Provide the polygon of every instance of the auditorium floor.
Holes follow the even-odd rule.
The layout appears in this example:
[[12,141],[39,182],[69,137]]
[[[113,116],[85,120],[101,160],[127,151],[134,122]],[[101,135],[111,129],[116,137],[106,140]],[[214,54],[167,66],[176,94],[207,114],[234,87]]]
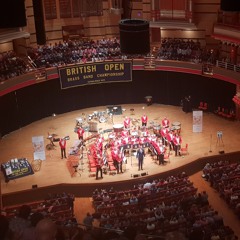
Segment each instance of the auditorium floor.
[[[120,105],[124,111],[122,115],[114,115],[113,122],[109,121],[102,123],[98,122],[98,130],[112,129],[114,124],[122,124],[125,116],[131,117],[137,127],[142,114],[146,113],[149,119],[149,124],[154,121],[154,125],[159,124],[165,115],[172,123],[177,121],[181,123],[181,134],[183,141],[182,145],[189,144],[189,155],[182,157],[175,157],[173,153],[170,157],[170,162],[161,167],[153,161],[150,155],[147,155],[142,173],[153,174],[164,172],[186,164],[206,156],[218,155],[220,150],[227,153],[239,151],[240,133],[240,121],[230,121],[219,117],[211,113],[203,113],[203,131],[198,133],[193,133],[193,117],[191,113],[184,113],[180,107],[166,105],[156,104],[149,106],[145,104]],[[72,177],[66,166],[66,159],[61,159],[59,145],[57,142],[54,150],[46,150],[46,160],[42,162],[40,171],[36,172],[32,175],[21,178],[5,183],[3,174],[1,174],[1,190],[2,194],[31,189],[33,184],[42,187],[62,183],[88,183],[109,182],[131,180],[133,175],[139,173],[136,158],[130,156],[125,167],[126,171],[122,174],[114,175],[105,174],[103,179],[97,180],[93,177],[89,177],[87,159],[85,156],[79,167],[79,172],[76,176]],[[33,157],[33,152],[32,137],[37,136],[43,136],[45,145],[50,142],[47,138],[48,134],[56,133],[59,137],[69,136],[71,139],[67,141],[67,153],[74,145],[74,143],[77,139],[77,135],[74,131],[77,118],[81,117],[83,113],[87,116],[95,111],[99,112],[106,111],[106,106],[97,107],[79,110],[59,115],[49,117],[35,122],[29,125],[4,136],[1,140],[0,148],[1,156],[0,163],[6,162],[11,159],[25,157],[32,163]],[[200,173],[191,177],[196,185],[199,189],[206,188],[210,191],[215,192],[203,181]],[[222,131],[223,134],[221,140],[217,136],[217,131]],[[108,139],[108,133],[105,133],[103,138]],[[86,133],[85,137],[91,136],[91,133]],[[221,210],[223,206],[221,202],[219,209]],[[129,110],[134,108],[134,112]],[[217,204],[213,199],[214,205]]]

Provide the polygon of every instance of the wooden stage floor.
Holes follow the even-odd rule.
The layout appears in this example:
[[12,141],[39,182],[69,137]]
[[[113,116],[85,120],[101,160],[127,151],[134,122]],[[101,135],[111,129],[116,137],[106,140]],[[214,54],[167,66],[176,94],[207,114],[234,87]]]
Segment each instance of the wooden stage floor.
[[[144,170],[139,173],[146,172],[150,175],[167,171],[179,167],[203,157],[217,155],[222,151],[226,153],[234,152],[240,150],[240,121],[230,121],[217,116],[212,113],[203,113],[203,131],[200,133],[193,133],[192,126],[192,113],[183,113],[181,107],[157,104],[146,106],[146,104],[129,104],[120,106],[125,110],[122,115],[114,115],[113,120],[115,124],[122,124],[125,116],[128,116],[134,119],[140,119],[144,113],[148,116],[149,122],[160,123],[165,116],[169,119],[171,123],[177,121],[181,123],[181,134],[183,141],[183,147],[187,142],[189,145],[189,155],[182,157],[175,157],[174,154],[170,155],[170,162],[162,166],[154,162],[149,154],[144,161]],[[46,160],[42,161],[41,169],[32,175],[20,178],[6,183],[3,174],[1,174],[1,188],[2,194],[11,193],[19,191],[31,189],[33,184],[41,187],[64,183],[69,183],[73,184],[86,183],[113,182],[118,181],[131,180],[133,174],[139,174],[136,157],[129,157],[126,166],[126,170],[123,174],[111,175],[104,175],[103,179],[97,180],[93,177],[89,177],[87,158],[84,158],[79,170],[81,174],[77,174],[72,177],[66,165],[66,160],[61,158],[58,143],[54,150],[46,150]],[[49,143],[48,137],[48,133],[55,133],[60,137],[68,136],[71,138],[67,142],[67,153],[77,139],[77,135],[74,131],[77,118],[81,117],[83,112],[86,115],[91,114],[95,111],[107,111],[105,106],[91,108],[78,110],[64,114],[49,117],[35,122],[29,125],[2,137],[0,147],[1,156],[0,163],[9,161],[10,159],[23,157],[27,158],[30,163],[33,159],[33,153],[32,136],[43,136],[45,145]],[[104,123],[98,123],[98,129],[110,129],[114,126],[111,121]],[[222,131],[223,135],[220,142],[217,136],[217,131]],[[85,137],[89,137],[92,133],[87,132]],[[108,138],[108,133],[105,133],[103,137]],[[130,109],[134,109],[134,114],[131,113]]]

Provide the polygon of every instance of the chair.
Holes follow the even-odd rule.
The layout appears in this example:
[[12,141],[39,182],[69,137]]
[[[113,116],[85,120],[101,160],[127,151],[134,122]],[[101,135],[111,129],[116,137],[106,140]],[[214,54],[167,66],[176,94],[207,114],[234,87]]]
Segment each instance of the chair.
[[115,166],[112,164],[110,164],[109,167],[109,175],[116,175],[117,174],[117,170]]
[[204,103],[202,102],[201,101],[198,107],[198,109],[202,110],[204,106]]
[[203,105],[202,109],[203,111],[207,111],[208,109],[208,104],[205,102]]
[[223,116],[225,111],[225,109],[223,108],[219,108],[222,110],[218,111],[218,115]]
[[188,144],[187,142],[184,148],[183,146],[180,150],[181,155],[188,155],[189,154],[188,149]]
[[164,162],[166,162],[170,163],[170,151],[164,154]]

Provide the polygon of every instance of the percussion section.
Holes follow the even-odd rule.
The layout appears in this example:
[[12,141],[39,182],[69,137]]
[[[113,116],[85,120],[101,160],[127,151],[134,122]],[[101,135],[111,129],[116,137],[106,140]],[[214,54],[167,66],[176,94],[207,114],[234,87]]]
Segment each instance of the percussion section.
[[174,132],[180,134],[181,130],[181,123],[177,121],[172,123],[172,127],[170,129]]
[[122,124],[114,124],[113,127],[114,132],[117,133],[121,133],[123,131],[124,127],[124,125]]

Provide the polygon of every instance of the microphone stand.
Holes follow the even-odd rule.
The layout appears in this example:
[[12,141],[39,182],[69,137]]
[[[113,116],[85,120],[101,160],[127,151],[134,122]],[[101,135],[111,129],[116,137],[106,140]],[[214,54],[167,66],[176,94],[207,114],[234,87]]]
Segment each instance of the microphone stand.
[[212,142],[212,133],[210,136],[210,148],[209,152],[211,153],[212,152],[211,148]]

